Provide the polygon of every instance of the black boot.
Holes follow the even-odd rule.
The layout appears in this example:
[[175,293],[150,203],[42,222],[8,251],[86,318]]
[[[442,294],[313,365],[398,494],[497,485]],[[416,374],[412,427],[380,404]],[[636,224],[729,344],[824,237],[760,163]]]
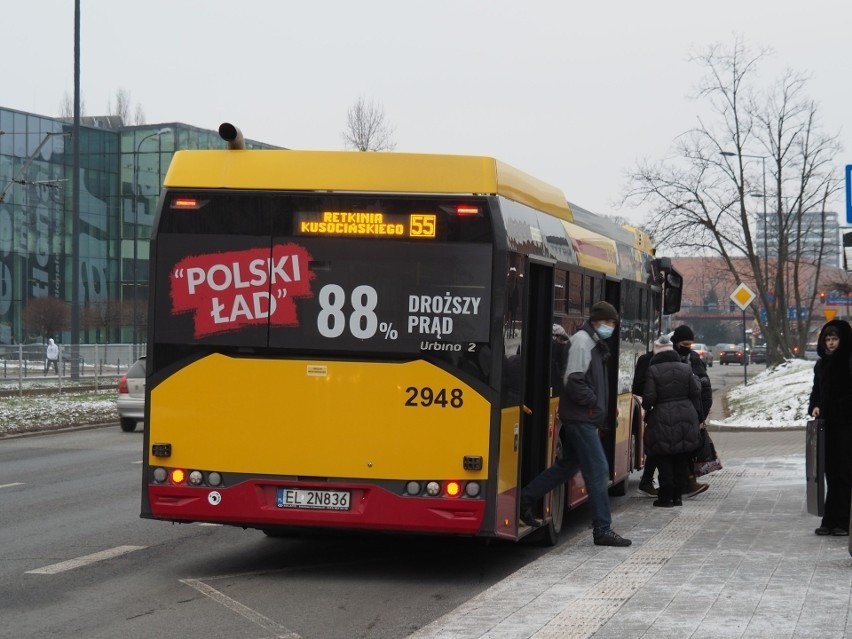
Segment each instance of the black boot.
[[672,486],[660,486],[658,489],[658,498],[653,502],[653,506],[660,507],[669,508],[673,506],[672,499]]

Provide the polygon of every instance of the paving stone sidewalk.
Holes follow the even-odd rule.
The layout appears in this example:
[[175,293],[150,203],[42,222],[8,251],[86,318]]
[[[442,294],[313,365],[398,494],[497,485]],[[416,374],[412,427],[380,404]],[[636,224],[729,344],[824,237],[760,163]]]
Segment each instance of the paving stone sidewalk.
[[[648,498],[636,497],[623,500],[615,512],[614,528],[635,542],[628,549],[595,547],[587,530],[577,534],[540,558],[415,634],[411,638],[568,639],[591,637],[601,639],[843,638],[852,635],[849,598],[852,591],[852,562],[846,537],[817,537],[813,532],[820,519],[806,513],[803,452],[804,433],[713,434],[726,468],[708,477],[711,489],[677,509],[655,509]],[[725,460],[725,452],[735,437],[741,457]]]

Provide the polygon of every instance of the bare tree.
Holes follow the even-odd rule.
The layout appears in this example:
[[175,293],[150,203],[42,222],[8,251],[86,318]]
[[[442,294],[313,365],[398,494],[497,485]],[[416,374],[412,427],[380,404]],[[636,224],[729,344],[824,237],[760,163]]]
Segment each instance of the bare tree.
[[88,303],[84,307],[81,314],[81,326],[86,330],[94,330],[96,335],[95,340],[96,343],[106,343],[108,340],[109,330],[114,327],[119,327],[121,320],[121,308],[119,304],[112,300],[99,300]]
[[[641,164],[631,174],[626,200],[651,204],[652,216],[646,225],[659,243],[695,254],[719,254],[739,283],[743,281],[742,267],[735,268],[734,258],[745,256],[750,271],[748,279],[757,287],[758,300],[766,312],[766,320],[752,307],[772,358],[793,356],[795,344],[805,344],[818,290],[816,284],[825,249],[824,242],[805,242],[810,234],[824,239],[823,228],[808,228],[825,216],[805,214],[822,211],[840,187],[831,166],[839,148],[837,137],[821,133],[818,104],[805,96],[806,78],[789,70],[765,92],[756,87],[759,64],[768,51],[753,51],[737,38],[730,50],[716,44],[694,58],[706,71],[696,97],[705,101],[714,117],[711,123],[699,117],[697,126],[676,139],[675,160]],[[765,259],[770,237],[775,261]],[[789,306],[807,311],[788,316]],[[758,242],[758,228],[763,228],[763,242]],[[766,208],[755,204],[754,195],[762,200]],[[813,291],[803,299],[802,290]]]
[[[74,117],[74,100],[72,95],[65,91],[59,106],[59,117],[65,119],[70,119]],[[80,104],[80,112],[81,116],[85,114],[85,102],[81,95]]]
[[[131,93],[127,90],[123,88],[119,88],[116,92],[115,97],[115,105],[110,101],[107,105],[107,111],[108,115],[120,117],[122,122],[126,124],[131,124],[131,112],[132,104]],[[140,125],[145,123],[145,119],[144,112],[140,104],[137,103],[134,109],[133,124]]]
[[348,109],[346,129],[342,132],[342,136],[348,148],[352,148],[362,151],[372,151],[391,150],[395,148],[396,144],[393,138],[394,132],[394,126],[389,123],[385,116],[382,106],[374,102],[367,103],[363,97],[359,97],[355,103]]
[[142,125],[146,124],[146,117],[143,109],[141,105],[137,103],[134,112],[133,123],[136,125]]
[[39,297],[29,301],[23,312],[23,319],[28,334],[37,334],[43,339],[49,336],[56,336],[70,325],[70,308],[64,301],[54,297]]
[[119,88],[116,92],[115,99],[115,107],[108,101],[107,110],[107,114],[117,116],[121,118],[122,122],[129,122],[129,116],[131,104],[131,97],[130,92],[123,88]]

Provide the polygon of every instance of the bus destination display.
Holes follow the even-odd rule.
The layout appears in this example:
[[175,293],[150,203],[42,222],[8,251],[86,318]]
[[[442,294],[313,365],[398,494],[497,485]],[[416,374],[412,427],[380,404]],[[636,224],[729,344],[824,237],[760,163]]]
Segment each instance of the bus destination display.
[[437,232],[437,215],[430,213],[394,214],[379,212],[325,211],[318,212],[296,212],[295,234],[302,236],[401,238],[435,239]]

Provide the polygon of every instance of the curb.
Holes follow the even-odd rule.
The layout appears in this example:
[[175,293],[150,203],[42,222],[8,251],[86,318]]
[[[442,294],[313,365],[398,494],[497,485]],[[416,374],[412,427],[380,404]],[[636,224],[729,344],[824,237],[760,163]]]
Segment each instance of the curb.
[[798,424],[781,424],[777,426],[754,426],[731,424],[725,424],[709,421],[706,424],[708,430],[712,432],[764,432],[787,431],[795,430],[796,431],[804,431],[807,426]]
[[93,429],[113,426],[119,428],[119,421],[112,421],[110,422],[101,422],[86,424],[63,426],[50,427],[34,430],[0,433],[0,443],[4,440],[28,437],[48,435],[61,432],[65,432],[81,430],[89,430]]

